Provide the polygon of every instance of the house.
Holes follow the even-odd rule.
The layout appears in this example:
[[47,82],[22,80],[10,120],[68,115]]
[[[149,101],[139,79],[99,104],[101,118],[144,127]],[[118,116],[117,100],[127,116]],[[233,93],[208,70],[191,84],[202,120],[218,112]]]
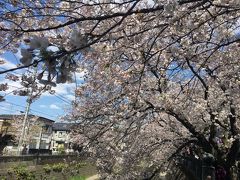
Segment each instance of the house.
[[[54,122],[55,121],[40,116],[30,115],[28,115],[27,127],[25,133],[25,135],[23,141],[23,150],[27,153],[31,154],[40,153],[51,153],[50,146],[51,146],[52,132],[52,126]],[[1,127],[0,132],[1,136],[7,136],[11,137],[11,140],[7,140],[4,144],[1,140],[0,144],[6,150],[5,154],[11,154],[13,155],[17,153],[18,149],[18,142],[22,132],[23,123],[24,115],[0,115],[0,121]]]
[[51,145],[52,153],[54,154],[69,153],[73,151],[71,145],[72,145],[70,139],[70,132],[71,126],[74,124],[66,123],[55,123],[54,122],[53,127],[52,143]]
[[29,142],[28,153],[30,154],[34,154],[39,153],[44,154],[48,153],[49,154],[51,153],[51,149],[52,131],[54,121],[43,117],[39,117],[34,121],[31,123],[29,130],[29,135],[31,135],[30,139],[29,137]]
[[[75,151],[79,151],[80,148],[73,144],[70,139],[70,133],[71,127],[75,124],[67,123],[54,123],[54,121],[44,117],[32,115],[28,115],[27,125],[25,129],[25,133],[23,141],[22,151],[21,154],[54,154],[73,153],[75,149]],[[0,154],[15,155],[19,153],[19,149],[18,145],[19,139],[22,135],[22,132],[24,115],[0,115]]]

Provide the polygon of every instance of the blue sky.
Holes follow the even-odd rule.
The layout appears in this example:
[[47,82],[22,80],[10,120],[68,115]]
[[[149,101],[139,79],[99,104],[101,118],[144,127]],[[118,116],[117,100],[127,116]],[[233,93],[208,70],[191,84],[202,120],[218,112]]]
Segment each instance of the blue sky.
[[[58,84],[57,87],[53,88],[56,92],[54,95],[48,93],[44,93],[40,98],[36,100],[31,104],[31,108],[30,113],[48,118],[59,122],[59,117],[63,116],[68,108],[70,108],[72,100],[74,100],[75,83],[67,83],[65,84]],[[27,97],[16,96],[11,93],[14,90],[19,89],[20,85],[19,83],[4,79],[5,74],[0,75],[0,83],[9,83],[9,89],[5,92],[0,90],[0,95],[6,95],[5,97],[6,101],[0,102],[0,114],[18,114],[25,111]],[[0,65],[0,71],[5,69],[9,69],[15,67],[19,62],[19,58],[21,57],[20,53],[14,54],[10,52],[7,52],[0,56],[7,63]],[[78,84],[81,84],[83,81],[82,77],[84,73],[76,73],[76,76]],[[14,73],[16,75],[20,75],[25,71],[19,70]]]

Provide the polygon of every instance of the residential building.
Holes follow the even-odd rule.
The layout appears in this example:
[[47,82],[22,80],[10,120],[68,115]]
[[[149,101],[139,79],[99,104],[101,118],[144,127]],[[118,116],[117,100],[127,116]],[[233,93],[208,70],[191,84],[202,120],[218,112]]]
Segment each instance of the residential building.
[[[52,126],[54,122],[55,121],[42,117],[33,115],[29,115],[28,117],[27,126],[25,133],[23,147],[23,153],[35,154],[36,153],[51,153],[50,146],[51,146],[52,132]],[[23,121],[24,115],[0,115],[0,135],[3,136],[7,136],[11,137],[11,140],[6,141],[5,143],[1,142],[0,145],[3,147],[2,150],[5,149],[5,153],[14,155],[17,151],[19,137],[21,136],[22,129],[23,125]],[[0,152],[2,152],[1,150],[0,148]]]
[[71,126],[74,124],[66,123],[55,123],[54,122],[53,127],[52,143],[51,145],[52,153],[54,154],[69,153],[73,152],[71,145],[70,136],[70,132]]
[[[38,154],[36,153],[45,154],[69,154],[74,152],[73,147],[77,152],[81,148],[74,148],[72,143],[70,139],[70,131],[73,124],[69,123],[54,123],[54,121],[43,117],[33,115],[29,115],[28,118],[25,134],[23,141],[22,154]],[[9,155],[13,155],[17,154],[18,148],[18,142],[22,132],[24,115],[0,115],[0,156],[2,153]]]
[[55,121],[42,117],[38,117],[36,121],[33,122],[30,126],[29,130],[29,134],[31,134],[31,136],[29,140],[29,146],[28,148],[29,152],[28,152],[29,154],[42,153],[51,153],[51,145],[52,133],[52,129],[54,122]]

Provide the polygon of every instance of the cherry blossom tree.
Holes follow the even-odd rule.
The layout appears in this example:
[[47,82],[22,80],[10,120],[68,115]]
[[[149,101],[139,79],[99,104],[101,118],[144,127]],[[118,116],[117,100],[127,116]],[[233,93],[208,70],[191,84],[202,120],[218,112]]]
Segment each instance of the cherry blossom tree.
[[[167,168],[163,164],[171,159],[191,145],[197,147],[195,154],[200,159],[207,154],[213,156],[216,164],[224,168],[228,179],[233,179],[234,169],[237,165],[240,145],[239,134],[239,39],[239,11],[240,5],[237,0],[127,0],[102,0],[56,1],[49,0],[33,2],[3,1],[1,8],[0,39],[2,43],[2,51],[10,50],[16,52],[17,48],[21,48],[21,63],[18,67],[0,72],[0,74],[35,66],[41,70],[38,77],[40,83],[52,85],[71,81],[73,71],[85,70],[85,83],[75,91],[77,98],[68,117],[80,123],[73,132],[74,140],[85,147],[97,161],[102,176],[111,179],[151,177],[159,173],[161,168]],[[54,47],[55,51],[50,50]]]
[[[28,120],[25,134],[24,139],[24,144],[29,144],[29,142],[31,139],[33,135],[40,132],[41,126],[37,124],[38,117],[33,115],[29,115],[29,119]],[[21,135],[22,132],[21,131],[23,127],[23,125],[24,115],[14,115],[12,116],[13,118],[11,122],[10,120],[11,126],[10,124],[11,132],[10,132],[14,137],[14,142],[17,144]]]

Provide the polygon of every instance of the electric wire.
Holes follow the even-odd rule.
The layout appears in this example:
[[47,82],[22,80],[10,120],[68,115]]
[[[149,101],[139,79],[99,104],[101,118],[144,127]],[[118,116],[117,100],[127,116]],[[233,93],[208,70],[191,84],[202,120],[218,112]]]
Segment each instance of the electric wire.
[[63,98],[62,96],[55,94],[53,94],[54,96],[63,101],[71,105],[72,104],[69,99]]
[[[30,111],[39,113],[44,115],[48,115],[46,116],[57,118],[54,116],[43,112],[30,108]],[[21,107],[25,109],[25,106],[19,105],[8,101],[4,101],[7,103],[15,106]]]
[[0,109],[7,112],[12,112],[16,113],[16,111],[19,111],[20,113],[20,110],[6,109],[6,107],[2,106],[0,106]]
[[[50,117],[52,117],[57,118],[54,116],[43,112],[30,108],[31,111],[39,113],[46,115]],[[7,101],[5,101],[6,103],[11,104],[15,106],[16,106],[20,107],[25,108],[25,106],[20,105]],[[62,98],[55,95],[56,97],[65,102],[69,104],[72,104],[70,102],[65,100]],[[5,94],[4,97],[8,96],[9,95],[17,89],[14,90],[10,92]],[[20,89],[22,89],[21,87]]]
[[[22,75],[22,74],[15,71],[11,71],[13,72],[9,72],[17,75]],[[1,67],[0,68],[0,69],[4,70],[8,70],[8,69]]]

